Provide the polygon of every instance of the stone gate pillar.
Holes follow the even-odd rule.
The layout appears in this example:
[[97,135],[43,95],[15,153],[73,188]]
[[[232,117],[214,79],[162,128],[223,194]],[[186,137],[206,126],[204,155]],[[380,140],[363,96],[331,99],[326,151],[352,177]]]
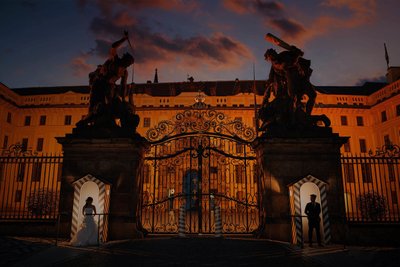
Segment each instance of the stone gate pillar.
[[258,160],[263,172],[260,183],[261,195],[261,204],[264,220],[261,224],[259,233],[262,237],[289,242],[293,241],[293,235],[295,230],[293,224],[293,210],[290,205],[293,205],[290,200],[289,186],[310,175],[319,179],[327,184],[326,198],[328,210],[331,230],[332,241],[336,241],[340,242],[344,237],[343,229],[344,203],[341,168],[340,161],[340,147],[348,138],[339,137],[337,134],[328,133],[323,135],[308,137],[285,136],[281,137],[261,137],[255,140],[254,145]]
[[58,142],[63,146],[64,155],[62,171],[60,206],[61,217],[60,218],[60,236],[68,237],[71,227],[71,216],[73,207],[74,189],[72,183],[76,180],[88,174],[99,178],[110,183],[111,187],[110,198],[110,214],[108,217],[108,234],[109,240],[140,238],[144,236],[138,216],[140,203],[141,191],[142,187],[139,174],[142,168],[144,154],[146,147],[146,141],[137,134],[120,134],[116,131],[105,134],[92,133],[88,134],[75,133],[69,134],[65,137],[57,138]]

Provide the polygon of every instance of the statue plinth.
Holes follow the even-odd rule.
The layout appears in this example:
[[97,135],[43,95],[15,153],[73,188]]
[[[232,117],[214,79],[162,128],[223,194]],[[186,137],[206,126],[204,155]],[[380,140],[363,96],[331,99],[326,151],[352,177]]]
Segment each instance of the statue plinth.
[[293,231],[296,231],[293,217],[295,214],[293,206],[296,205],[293,194],[290,190],[290,186],[300,181],[305,177],[314,177],[327,184],[327,209],[329,213],[330,226],[333,240],[339,240],[343,237],[342,232],[342,223],[344,212],[342,179],[340,163],[340,147],[347,139],[331,133],[325,128],[326,133],[312,134],[311,136],[288,133],[284,136],[264,138],[259,138],[254,141],[253,146],[257,154],[258,162],[263,171],[263,176],[260,177],[260,191],[263,222],[262,221],[257,235],[267,238],[289,242],[293,240]]
[[74,195],[74,189],[72,183],[78,179],[88,174],[104,180],[111,184],[110,201],[110,206],[108,220],[108,239],[111,240],[137,238],[143,237],[141,226],[137,216],[140,202],[141,192],[141,184],[139,178],[139,174],[142,167],[144,154],[146,149],[146,141],[140,135],[122,130],[110,129],[74,129],[73,133],[56,139],[63,147],[64,157],[63,162],[61,184],[60,213],[62,212],[60,229],[62,236],[69,236],[71,225],[71,215],[73,207]]

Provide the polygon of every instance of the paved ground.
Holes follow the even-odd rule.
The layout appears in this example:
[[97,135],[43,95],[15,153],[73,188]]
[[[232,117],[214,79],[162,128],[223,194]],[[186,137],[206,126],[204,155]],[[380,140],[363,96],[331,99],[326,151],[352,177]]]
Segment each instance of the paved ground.
[[283,243],[257,239],[243,238],[227,238],[219,239],[210,237],[196,238],[157,237],[140,240],[130,240],[106,243],[98,247],[76,248],[68,246],[68,242],[60,242],[56,247],[53,240],[29,238],[0,237],[0,266],[86,266],[233,266],[294,266],[298,267],[309,266],[362,267],[371,266],[400,267],[400,248],[356,247],[347,247],[332,245],[321,248],[306,248],[302,249]]

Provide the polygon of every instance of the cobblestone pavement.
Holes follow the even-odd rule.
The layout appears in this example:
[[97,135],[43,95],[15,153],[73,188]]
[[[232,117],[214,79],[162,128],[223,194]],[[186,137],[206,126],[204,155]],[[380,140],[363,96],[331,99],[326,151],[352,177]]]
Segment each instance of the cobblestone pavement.
[[98,247],[75,248],[68,246],[66,242],[62,242],[57,246],[47,240],[8,238],[0,238],[1,246],[0,266],[96,266],[229,266],[294,266],[298,267],[305,266],[329,266],[342,267],[349,266],[353,267],[380,266],[389,267],[400,266],[400,248],[347,247],[332,245],[321,248],[306,248],[302,249],[283,243],[265,240],[245,238],[192,238],[158,237],[139,240],[130,240],[106,243]]
[[46,249],[51,247],[53,245],[48,240],[36,238],[23,238],[1,237],[0,235],[0,266],[9,266],[23,259],[31,256],[38,252]]

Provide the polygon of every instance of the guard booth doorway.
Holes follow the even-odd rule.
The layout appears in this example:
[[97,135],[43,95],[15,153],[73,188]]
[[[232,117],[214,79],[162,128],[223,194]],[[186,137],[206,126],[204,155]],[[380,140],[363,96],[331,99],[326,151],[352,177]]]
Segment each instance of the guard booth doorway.
[[215,233],[215,207],[219,206],[221,210],[222,233],[251,233],[259,227],[258,187],[259,175],[255,154],[249,144],[256,137],[253,129],[247,127],[239,120],[229,121],[225,114],[209,108],[204,105],[196,105],[176,115],[175,120],[161,122],[155,127],[148,130],[146,138],[151,142],[151,146],[146,155],[142,172],[142,206],[140,215],[142,227],[150,233],[178,233],[179,210],[184,206],[185,216],[185,233]]

